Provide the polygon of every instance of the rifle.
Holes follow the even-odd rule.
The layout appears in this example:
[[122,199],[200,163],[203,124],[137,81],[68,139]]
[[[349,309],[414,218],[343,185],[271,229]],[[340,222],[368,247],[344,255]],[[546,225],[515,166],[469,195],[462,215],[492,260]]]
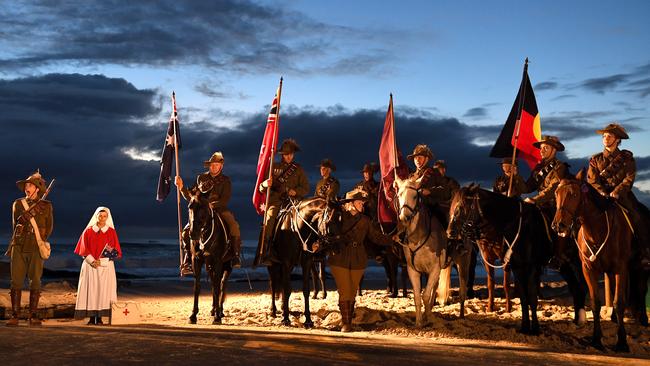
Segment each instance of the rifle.
[[19,231],[19,227],[23,227],[22,226],[24,222],[29,222],[31,213],[34,208],[47,197],[55,181],[53,178],[42,196],[26,210],[16,219],[17,225],[15,225],[12,234],[9,247],[5,253],[5,256],[11,256],[11,251],[13,247],[17,232]]

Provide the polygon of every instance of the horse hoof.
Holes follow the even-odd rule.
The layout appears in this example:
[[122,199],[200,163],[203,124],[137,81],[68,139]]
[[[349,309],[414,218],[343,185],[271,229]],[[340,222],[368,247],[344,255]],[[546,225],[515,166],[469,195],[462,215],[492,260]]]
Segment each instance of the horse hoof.
[[397,298],[398,296],[398,294],[396,293],[391,293],[389,296],[389,298]]
[[314,324],[313,321],[306,321],[304,324],[304,328],[306,329],[310,329],[314,328]]
[[222,320],[219,318],[214,318],[212,322],[213,325],[220,325],[222,324]]
[[581,326],[585,325],[587,321],[586,318],[586,311],[583,309],[579,309],[576,315],[574,322],[576,325]]
[[624,342],[617,342],[616,347],[615,345],[614,351],[620,353],[629,353],[630,351],[629,347],[627,343],[628,342],[622,341]]
[[519,328],[521,329],[517,330],[518,333],[526,335],[530,334],[530,332],[531,332],[529,328]]
[[188,324],[196,324],[197,322],[197,318],[195,317],[190,317],[188,322],[190,323]]
[[283,326],[287,326],[287,327],[291,325],[291,323],[290,319],[286,318],[282,320],[282,324]]
[[603,352],[605,351],[605,349],[600,340],[592,340],[591,342],[591,346],[596,349]]

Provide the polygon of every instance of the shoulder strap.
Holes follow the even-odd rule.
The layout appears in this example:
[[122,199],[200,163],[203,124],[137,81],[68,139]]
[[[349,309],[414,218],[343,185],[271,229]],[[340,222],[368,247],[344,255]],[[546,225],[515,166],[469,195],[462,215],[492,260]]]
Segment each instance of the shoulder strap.
[[[34,230],[34,232],[37,242],[42,242],[42,241],[38,227],[35,220],[33,216],[30,218],[30,222]],[[20,200],[25,210],[29,209],[29,205],[27,204],[26,199],[25,200],[24,198]]]

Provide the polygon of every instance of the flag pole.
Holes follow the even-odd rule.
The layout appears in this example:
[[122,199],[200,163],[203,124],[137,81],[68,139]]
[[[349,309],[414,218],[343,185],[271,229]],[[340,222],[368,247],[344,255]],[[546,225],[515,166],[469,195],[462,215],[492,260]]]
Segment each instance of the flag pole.
[[[520,92],[519,94],[518,109],[516,120],[515,134],[515,138],[513,148],[513,152],[511,162],[511,166],[514,167],[516,162],[516,153],[518,144],[518,140],[520,132],[521,122],[521,116],[527,85],[526,86],[528,78],[527,79],[528,58],[526,58],[525,61]],[[507,196],[510,197],[512,192],[512,187],[514,175],[511,170],[508,189]]]
[[393,103],[393,96],[391,92],[390,95],[389,108],[390,110],[392,123],[391,126],[393,138],[394,167],[393,172],[394,170],[394,176],[395,180],[398,178],[396,169],[399,165],[399,160],[398,160],[396,143],[395,126],[394,112]]
[[[180,167],[178,145],[178,135],[176,126],[178,121],[177,114],[177,109],[176,104],[175,93],[173,90],[172,95],[172,100],[173,108],[172,112],[173,126],[174,138],[175,160],[175,170],[176,176],[180,176]],[[182,224],[180,202],[180,190],[178,186],[176,186],[177,206],[178,229],[179,247],[179,255],[180,267],[183,263],[183,254],[182,231]]]
[[[274,159],[276,150],[277,140],[277,130],[279,126],[280,119],[280,115],[281,95],[283,82],[283,78],[281,76],[278,90],[277,105],[276,116],[276,120],[274,128],[273,137],[271,148],[270,162],[268,175],[266,179],[271,179],[273,171]],[[266,236],[267,224],[267,220],[268,218],[267,213],[270,197],[271,186],[268,186],[266,192],[264,211],[263,221],[262,236],[261,240],[264,241]],[[264,249],[263,245],[259,245],[260,249],[262,252]],[[264,253],[259,253],[260,258]]]

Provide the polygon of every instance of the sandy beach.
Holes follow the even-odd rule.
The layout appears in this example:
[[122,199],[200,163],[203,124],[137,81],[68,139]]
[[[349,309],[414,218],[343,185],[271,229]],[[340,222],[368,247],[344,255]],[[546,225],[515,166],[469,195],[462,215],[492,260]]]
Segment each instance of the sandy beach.
[[[277,348],[284,344],[287,352],[282,357],[301,359],[317,358],[320,353],[334,354],[338,346],[332,346],[343,340],[351,348],[345,351],[355,356],[360,351],[363,357],[352,356],[342,360],[352,363],[371,362],[379,353],[366,354],[359,350],[367,346],[417,350],[415,361],[439,360],[445,365],[439,353],[453,356],[449,363],[474,364],[477,359],[514,364],[547,364],[551,361],[572,364],[650,364],[650,330],[628,319],[626,325],[631,353],[618,355],[612,351],[615,340],[615,323],[603,321],[605,353],[587,346],[592,330],[592,313],[587,312],[589,322],[584,326],[573,325],[573,311],[562,282],[546,283],[538,310],[542,333],[539,337],[518,334],[520,314],[519,300],[515,299],[512,313],[505,312],[505,301],[498,297],[496,311],[489,313],[485,311],[486,300],[471,299],[466,302],[466,319],[458,319],[459,303],[435,307],[432,323],[423,328],[416,328],[412,293],[406,298],[389,298],[379,282],[370,283],[362,296],[357,298],[357,307],[354,321],[355,333],[345,335],[338,332],[339,317],[337,292],[329,291],[326,299],[310,300],[315,329],[307,330],[302,327],[302,294],[294,291],[290,300],[292,325],[288,327],[281,326],[281,316],[273,317],[269,314],[270,296],[266,291],[267,282],[254,281],[252,291],[245,282],[231,283],[225,305],[223,325],[211,325],[210,308],[211,297],[207,292],[208,284],[204,282],[197,325],[187,324],[192,309],[191,282],[122,281],[118,296],[120,301],[133,301],[141,306],[141,324],[124,326],[87,326],[85,320],[73,320],[70,315],[76,296],[74,287],[67,282],[55,282],[44,285],[42,305],[48,318],[41,329],[33,330],[22,323],[19,332],[29,339],[31,333],[46,336],[55,343],[78,336],[96,338],[99,343],[106,334],[116,334],[140,345],[140,350],[165,363],[173,359],[160,358],[159,352],[166,352],[166,343],[154,342],[154,339],[177,339],[180,333],[184,339],[200,339],[190,342],[195,346],[209,346],[209,339],[224,337],[236,338],[250,347],[253,341],[261,342],[258,348],[266,351],[265,342]],[[9,341],[14,331],[6,327],[0,327],[0,349],[22,351],[28,349],[28,343],[21,346]],[[308,355],[290,342],[286,344],[281,340],[293,338],[316,343],[317,350]],[[7,308],[9,304],[8,291],[1,290],[0,307]],[[69,358],[93,350],[95,345],[86,350],[82,347],[70,350]],[[261,352],[258,360],[282,360]],[[480,297],[485,295],[485,286],[479,285],[475,287]],[[429,353],[421,354],[423,344]],[[138,361],[127,357],[125,361]],[[58,354],[54,347],[50,352]],[[23,295],[23,306],[27,304]]]

